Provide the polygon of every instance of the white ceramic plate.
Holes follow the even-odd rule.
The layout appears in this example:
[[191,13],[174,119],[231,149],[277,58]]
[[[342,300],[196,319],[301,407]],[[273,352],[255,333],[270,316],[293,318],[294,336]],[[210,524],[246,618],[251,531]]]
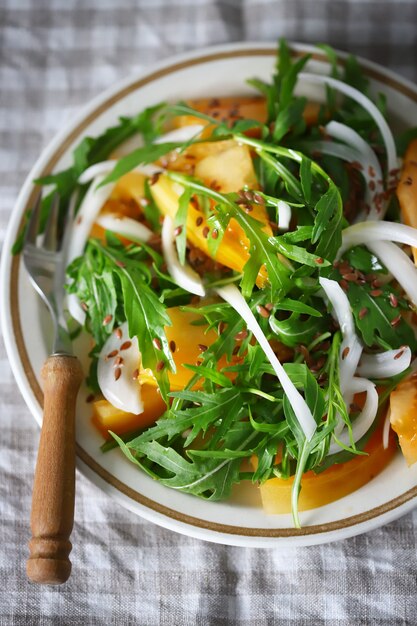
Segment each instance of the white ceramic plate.
[[[12,214],[4,247],[1,281],[1,311],[6,346],[15,377],[26,401],[37,422],[41,421],[42,394],[39,373],[51,346],[50,320],[37,295],[31,287],[19,258],[12,258],[8,253],[21,225],[23,213],[32,202],[35,191],[32,179],[69,165],[72,148],[86,135],[96,135],[116,122],[119,115],[133,115],[143,108],[163,100],[174,101],[191,98],[249,94],[252,90],[244,84],[247,77],[271,78],[275,55],[275,46],[245,43],[223,46],[181,56],[159,65],[150,72],[124,80],[93,101],[45,149],[31,171],[22,189]],[[77,448],[79,469],[114,499],[114,506],[122,505],[149,520],[176,531],[195,537],[226,544],[264,547],[282,544],[310,545],[344,538],[361,533],[393,520],[410,510],[417,502],[417,466],[409,470],[399,453],[389,467],[368,484],[352,494],[326,506],[301,514],[302,530],[293,529],[290,515],[264,515],[255,489],[251,504],[238,493],[233,501],[221,503],[206,502],[164,487],[139,471],[117,449],[103,455],[99,449],[102,439],[91,424],[89,417],[90,408],[86,401],[87,390],[83,389],[80,395],[77,413]],[[417,87],[374,64],[364,61],[363,65],[371,81],[373,92],[382,91],[387,95],[389,110],[395,114],[395,125],[408,126],[417,125]],[[329,67],[323,55],[310,47],[295,45],[295,53],[314,51],[308,70],[327,74]],[[321,89],[299,84],[299,92],[316,100],[322,98]]]

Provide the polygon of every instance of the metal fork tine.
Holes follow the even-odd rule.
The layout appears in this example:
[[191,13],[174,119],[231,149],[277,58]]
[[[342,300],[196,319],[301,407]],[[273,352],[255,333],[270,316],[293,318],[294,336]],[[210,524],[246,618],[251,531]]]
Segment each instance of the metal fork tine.
[[45,228],[45,232],[43,241],[43,245],[44,249],[51,251],[55,251],[57,249],[58,229],[59,198],[58,194],[56,192],[52,199],[49,216]]
[[69,239],[71,235],[72,224],[74,217],[75,212],[75,208],[78,198],[76,192],[70,199],[66,215],[65,216],[63,228],[63,235],[61,244],[64,251],[68,251],[68,245]]
[[25,235],[25,239],[24,244],[32,244],[36,245],[36,239],[38,234],[40,221],[40,216],[41,202],[42,196],[40,192],[33,207]]

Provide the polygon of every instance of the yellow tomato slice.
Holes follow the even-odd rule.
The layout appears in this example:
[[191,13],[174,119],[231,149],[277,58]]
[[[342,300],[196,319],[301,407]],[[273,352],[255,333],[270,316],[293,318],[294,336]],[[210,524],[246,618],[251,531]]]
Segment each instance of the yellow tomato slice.
[[[250,245],[245,233],[236,220],[231,219],[215,256],[214,260],[231,269],[241,272],[250,255],[249,250]],[[179,198],[183,189],[166,176],[160,176],[158,180],[151,188],[152,194],[161,212],[165,215],[175,217],[178,207]],[[187,218],[187,239],[196,247],[210,257],[210,252],[208,246],[208,238],[211,234],[205,215],[190,202]],[[263,229],[268,235],[272,235],[265,206],[255,204],[251,215],[256,219],[264,224]],[[264,287],[267,278],[266,266],[262,266],[259,271],[256,283],[259,287]]]
[[[210,116],[219,121],[229,121],[233,122],[243,118],[265,123],[267,118],[267,111],[266,102],[264,98],[256,96],[241,96],[237,97],[226,97],[207,99],[188,100],[188,105],[199,112]],[[320,108],[320,104],[315,102],[307,102],[304,112],[304,119],[308,125],[315,124],[317,121]],[[173,127],[177,128],[183,126],[204,123],[203,119],[190,115],[174,117],[173,123]],[[252,130],[249,134],[257,134]]]
[[410,466],[417,461],[417,371],[401,382],[390,395],[390,420],[393,430],[397,433],[400,446],[407,463]]
[[[360,455],[347,462],[335,465],[319,474],[309,471],[302,478],[299,506],[300,511],[316,508],[337,500],[351,493],[367,483],[385,468],[394,455],[396,450],[395,436],[390,434],[388,449],[384,449],[382,439],[382,426],[378,426],[365,447],[368,456]],[[282,514],[291,512],[291,493],[293,478],[286,480],[278,478],[274,478],[265,482],[260,488],[263,507],[268,514]]]
[[[401,215],[404,223],[417,229],[417,138],[409,144],[405,155],[400,179],[396,191],[401,210]],[[417,265],[417,248],[413,248],[413,253],[415,262]]]
[[141,389],[141,393],[144,406],[144,411],[139,415],[128,413],[116,408],[105,399],[98,400],[92,403],[93,412],[92,417],[93,422],[105,438],[110,439],[109,429],[119,435],[150,426],[163,414],[166,409],[165,403],[162,399],[158,389],[153,385],[142,384]]
[[[169,372],[170,390],[175,391],[182,390],[194,375],[192,371],[186,368],[184,364],[195,365],[199,362],[205,347],[212,345],[218,336],[214,329],[207,330],[207,324],[194,324],[205,320],[202,316],[189,312],[183,311],[178,307],[173,307],[166,310],[172,322],[172,326],[166,326],[165,331],[173,356],[176,366],[176,373]],[[139,383],[157,386],[155,378],[151,370],[142,368],[139,373]],[[226,358],[222,357],[217,365],[219,369],[240,361],[239,357],[233,357],[232,363],[228,363]]]

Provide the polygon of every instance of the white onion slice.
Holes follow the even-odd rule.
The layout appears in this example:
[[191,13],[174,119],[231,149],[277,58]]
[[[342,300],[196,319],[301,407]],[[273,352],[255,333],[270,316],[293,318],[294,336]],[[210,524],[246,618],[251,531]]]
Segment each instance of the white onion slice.
[[278,228],[281,230],[288,230],[290,225],[291,217],[292,215],[291,208],[285,201],[279,200],[277,204],[278,212]]
[[319,84],[325,84],[343,93],[347,96],[354,100],[359,104],[372,116],[380,131],[385,144],[387,159],[388,173],[397,169],[398,163],[396,148],[394,139],[391,131],[384,117],[374,103],[367,97],[363,95],[360,91],[341,81],[331,77],[323,75],[302,72],[298,76],[299,83],[307,82]]
[[[343,336],[343,340],[339,352],[339,371],[340,387],[346,406],[348,410],[353,399],[352,382],[363,350],[363,346],[356,334],[353,316],[348,298],[340,286],[336,281],[321,277],[319,281],[328,299],[331,303],[333,308],[333,313],[339,324]],[[343,431],[345,424],[339,413],[335,430],[335,434],[338,435]]]
[[320,276],[319,280],[320,284],[333,307],[334,313],[344,337],[355,335],[355,328],[351,309],[349,301],[345,293],[337,282]]
[[[374,169],[375,173],[375,183],[382,180],[382,170],[378,159],[374,151],[368,143],[353,129],[345,125],[335,121],[330,121],[325,128],[327,134],[339,140],[343,141],[348,145],[359,152],[363,158],[363,162]],[[380,182],[379,183],[382,190],[382,183]]]
[[[350,392],[352,395],[366,391],[366,396],[365,403],[362,410],[355,420],[352,425],[352,430],[353,440],[355,443],[363,437],[372,425],[377,414],[378,408],[378,393],[374,384],[366,378],[353,378],[351,382]],[[337,438],[345,445],[350,446],[351,444],[348,430],[343,430]],[[341,451],[341,447],[335,441],[330,444],[328,455],[336,454]]]
[[[110,183],[99,188],[96,187],[104,180],[104,175],[99,175],[94,180],[87,192],[71,227],[67,250],[67,264],[71,263],[75,258],[82,255],[91,229],[102,207],[110,196],[114,188],[114,183]],[[69,294],[66,300],[68,309],[72,317],[82,326],[85,321],[85,314],[75,294]]]
[[317,427],[316,423],[310,410],[304,399],[294,385],[285,371],[282,365],[276,356],[246,301],[239,290],[235,285],[230,284],[223,287],[215,288],[218,295],[231,305],[239,314],[246,323],[248,328],[254,335],[272,366],[288,398],[303,431],[308,441],[310,441]]
[[98,188],[98,186],[104,179],[104,175],[99,175],[94,180],[87,192],[72,225],[72,230],[68,247],[68,263],[83,253],[91,229],[101,209],[110,196],[114,188],[114,183],[110,183]]
[[[382,219],[385,212],[387,203],[380,200],[383,190],[381,169],[376,159],[369,159],[366,154],[360,151],[353,145],[349,145],[337,143],[330,141],[318,141],[313,144],[313,148],[326,155],[333,156],[350,163],[358,162],[360,165],[359,173],[363,176],[365,183],[365,188],[364,201],[369,207],[369,213],[361,212],[356,221],[371,219],[375,220]],[[370,166],[374,171],[376,176],[370,176]],[[371,191],[372,181],[375,186],[374,191]]]
[[[413,304],[417,307],[417,268],[404,251],[395,244],[389,241],[376,241],[371,243],[367,242],[366,245],[371,252],[376,255],[398,282],[404,290]],[[398,224],[393,224],[393,228],[399,226]]]
[[[159,144],[167,142],[186,142],[191,140],[204,129],[203,125],[197,124],[182,127],[169,132],[155,139],[154,144]],[[115,166],[118,160],[114,159],[100,162],[89,167],[81,174],[78,180],[79,184],[85,184],[89,182],[99,175],[111,173]],[[163,171],[162,167],[151,164],[144,164],[135,167],[130,171],[140,173],[147,177],[151,177],[156,173]]]
[[167,142],[181,142],[185,143],[191,140],[200,134],[205,127],[204,125],[200,124],[195,124],[191,125],[184,126],[168,132],[161,136],[157,138],[152,142],[155,144],[159,144]]
[[[80,176],[78,180],[79,184],[86,184],[98,176],[109,174],[114,168],[118,160],[107,160],[93,165],[86,169]],[[132,171],[142,174],[147,177],[150,177],[157,173],[163,171],[163,168],[151,164],[134,167]]]
[[168,271],[175,283],[187,291],[201,297],[205,296],[205,290],[200,276],[186,263],[183,267],[179,261],[175,245],[174,223],[171,217],[166,216],[163,223],[161,235],[162,241],[162,248],[164,257],[167,264]]
[[389,435],[391,427],[390,419],[391,413],[390,407],[388,407],[388,408],[383,428],[382,438],[383,444],[383,448],[387,450],[389,443]]
[[[113,332],[106,341],[99,355],[97,370],[97,375],[99,386],[105,398],[115,407],[128,413],[139,414],[143,412],[144,408],[141,396],[141,388],[134,374],[139,367],[140,355],[137,337],[129,338],[127,321],[120,327],[121,337]],[[116,357],[120,357],[124,360],[119,366],[115,362]],[[115,375],[117,368],[120,370],[118,379]]]
[[408,345],[398,349],[392,350],[377,354],[363,354],[357,370],[358,374],[363,377],[376,379],[381,378],[389,378],[400,374],[410,366],[412,353]]
[[105,213],[98,216],[96,223],[106,230],[113,232],[126,238],[131,241],[140,243],[149,241],[153,234],[152,231],[143,224],[131,218],[123,216],[119,216],[111,213]]
[[367,245],[370,241],[374,242],[379,241],[391,241],[412,246],[417,248],[417,229],[407,225],[385,221],[368,221],[352,225],[342,231],[342,243],[336,258],[340,258],[346,250],[358,245]]

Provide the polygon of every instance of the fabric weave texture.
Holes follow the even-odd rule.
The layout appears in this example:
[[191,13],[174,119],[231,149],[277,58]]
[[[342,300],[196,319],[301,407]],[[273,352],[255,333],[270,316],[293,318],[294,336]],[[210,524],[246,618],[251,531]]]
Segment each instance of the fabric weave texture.
[[[25,577],[32,478],[39,436],[38,429],[16,387],[3,346],[0,342],[0,625],[74,625],[209,626],[292,625],[297,626],[404,625],[417,623],[416,550],[417,512],[363,536],[327,545],[305,548],[250,549],[220,546],[182,536],[156,526],[123,509],[78,473],[72,578],[61,588],[43,588],[30,584]],[[417,0],[139,0],[0,0],[0,240],[2,244],[16,196],[33,162],[51,137],[91,98],[121,78],[144,69],[176,53],[218,43],[238,41],[275,41],[280,35],[301,42],[325,42],[376,61],[417,81]]]

